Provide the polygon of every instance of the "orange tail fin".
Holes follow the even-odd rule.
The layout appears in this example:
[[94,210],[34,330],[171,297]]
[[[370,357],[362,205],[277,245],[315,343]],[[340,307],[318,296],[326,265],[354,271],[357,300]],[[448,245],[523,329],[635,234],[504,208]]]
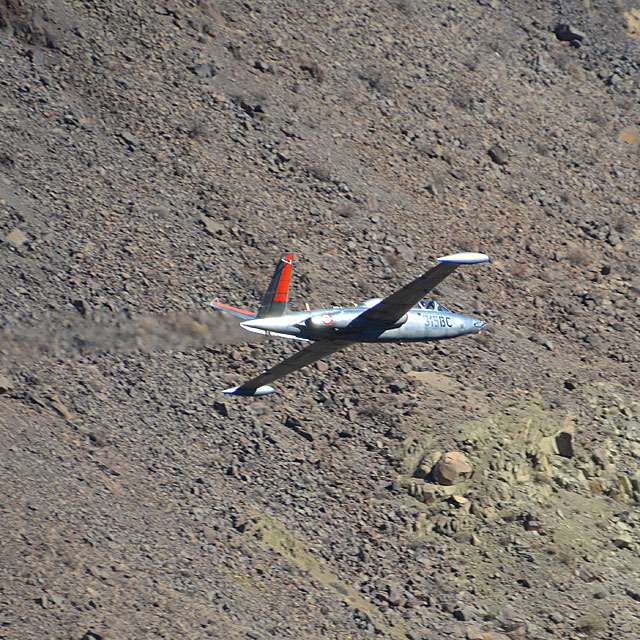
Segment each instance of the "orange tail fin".
[[277,317],[286,314],[289,294],[289,287],[291,275],[293,259],[293,253],[283,253],[281,256],[268,288],[264,296],[256,317],[257,318]]

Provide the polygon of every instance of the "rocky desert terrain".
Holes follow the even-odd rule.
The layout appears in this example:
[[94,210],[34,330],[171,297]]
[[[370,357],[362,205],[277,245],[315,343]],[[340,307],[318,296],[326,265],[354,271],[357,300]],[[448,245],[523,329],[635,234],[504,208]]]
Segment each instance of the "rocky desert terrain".
[[[325,2],[166,0],[0,0],[0,639],[116,640],[125,638],[519,640],[640,639],[640,170],[640,4],[635,0],[400,0]],[[488,253],[492,263],[459,269],[434,292],[446,306],[487,320],[484,334],[436,344],[355,346],[276,383],[278,393],[260,398],[232,398],[219,393],[301,347],[286,341],[257,339],[205,304],[213,298],[254,310],[283,250],[295,251],[291,306],[331,306],[386,295],[431,266],[439,255],[466,250]]]

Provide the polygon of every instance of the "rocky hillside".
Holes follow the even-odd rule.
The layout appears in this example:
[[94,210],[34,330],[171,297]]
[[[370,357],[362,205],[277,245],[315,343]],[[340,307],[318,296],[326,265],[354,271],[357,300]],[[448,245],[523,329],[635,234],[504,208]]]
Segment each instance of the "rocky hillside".
[[[640,367],[640,7],[633,0],[300,2],[0,0],[0,302],[0,537],[0,638],[346,638],[532,640],[640,637],[640,427],[637,383]],[[255,339],[205,305],[212,298],[255,309],[278,257],[284,249],[295,252],[292,306],[346,304],[389,293],[447,253],[470,250],[488,253],[491,264],[459,269],[435,293],[448,307],[487,319],[484,335],[433,345],[356,346],[276,383],[278,394],[256,399],[230,398],[219,393],[299,348],[296,344]]]

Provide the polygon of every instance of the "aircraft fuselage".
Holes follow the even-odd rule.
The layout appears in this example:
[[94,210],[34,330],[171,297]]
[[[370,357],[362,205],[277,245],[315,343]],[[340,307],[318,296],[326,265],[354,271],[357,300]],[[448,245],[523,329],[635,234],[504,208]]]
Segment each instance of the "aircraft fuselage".
[[450,312],[420,309],[412,309],[394,323],[379,324],[359,319],[364,310],[357,308],[335,308],[296,312],[277,317],[248,320],[240,324],[247,330],[267,335],[284,336],[305,340],[318,341],[330,341],[335,340],[359,342],[422,342],[452,338],[473,333],[480,333],[486,323],[473,317]]

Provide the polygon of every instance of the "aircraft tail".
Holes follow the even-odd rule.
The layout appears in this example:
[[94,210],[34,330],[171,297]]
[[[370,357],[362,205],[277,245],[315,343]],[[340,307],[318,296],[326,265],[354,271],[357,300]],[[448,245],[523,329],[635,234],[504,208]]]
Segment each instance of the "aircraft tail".
[[277,265],[268,288],[264,296],[255,319],[281,316],[287,312],[288,295],[290,282],[293,258],[293,253],[283,253]]

